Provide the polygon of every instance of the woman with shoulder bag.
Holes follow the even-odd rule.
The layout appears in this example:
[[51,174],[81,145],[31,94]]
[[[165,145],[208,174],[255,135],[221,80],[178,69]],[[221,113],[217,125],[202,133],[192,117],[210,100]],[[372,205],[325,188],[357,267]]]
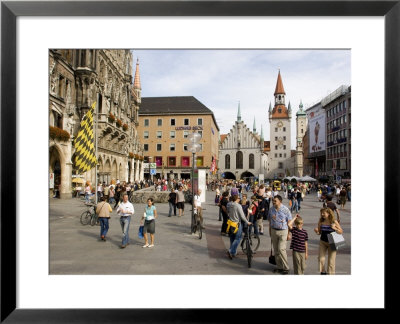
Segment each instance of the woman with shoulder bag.
[[[318,256],[319,264],[319,270],[322,276],[327,274],[332,275],[336,274],[335,273],[335,265],[336,253],[337,251],[332,249],[329,243],[328,234],[335,232],[342,235],[343,231],[337,220],[335,220],[334,212],[329,208],[323,208],[319,211],[321,216],[317,226],[314,230],[316,234],[321,236],[320,240],[319,249],[319,258]],[[326,273],[325,266],[325,256],[328,251],[328,270]]]

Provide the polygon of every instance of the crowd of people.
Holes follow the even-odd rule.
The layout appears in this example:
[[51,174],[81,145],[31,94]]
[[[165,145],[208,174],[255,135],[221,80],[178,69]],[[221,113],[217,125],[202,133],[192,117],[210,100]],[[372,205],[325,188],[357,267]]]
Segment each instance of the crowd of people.
[[[350,186],[307,183],[282,183],[281,188],[260,184],[254,184],[243,181],[225,181],[207,182],[207,189],[215,192],[215,204],[219,207],[218,220],[222,222],[220,230],[221,234],[230,238],[230,246],[226,253],[229,259],[233,259],[237,254],[237,250],[244,230],[248,228],[249,235],[264,235],[266,228],[269,235],[276,262],[275,273],[288,274],[290,269],[286,250],[287,241],[291,241],[290,248],[293,252],[293,269],[295,274],[304,274],[308,257],[308,233],[303,227],[304,223],[303,218],[299,215],[303,198],[314,193],[319,202],[323,202],[318,222],[314,230],[315,234],[320,236],[319,247],[319,273],[324,274],[335,274],[335,268],[336,250],[332,248],[328,241],[328,234],[335,232],[339,235],[343,233],[340,223],[340,212],[333,200],[336,196],[336,202],[343,209],[347,200],[351,200],[351,191]],[[132,216],[135,212],[134,206],[129,200],[133,191],[153,185],[156,191],[170,191],[168,202],[169,206],[168,217],[176,216],[180,217],[184,216],[185,204],[185,192],[191,190],[190,181],[184,180],[160,180],[155,182],[127,183],[118,181],[114,184],[108,185],[100,183],[96,189],[100,200],[96,208],[100,223],[100,237],[104,242],[108,231],[110,214],[114,208],[119,216],[122,233],[122,239],[121,248],[125,248],[129,243],[129,226]],[[153,199],[149,197],[141,221],[143,229],[144,248],[154,248],[155,224],[158,214]],[[194,211],[200,222],[204,229],[203,216],[201,204],[201,189],[194,194]],[[93,190],[88,182],[85,191],[85,198],[88,199]],[[231,224],[236,224],[237,230],[233,233],[226,230]],[[284,206],[281,191],[288,202],[289,206]],[[329,258],[325,267],[326,253]]]
[[[288,240],[292,241],[289,248],[293,250],[293,265],[294,273],[299,275],[304,274],[308,257],[308,233],[303,227],[304,223],[303,218],[298,214],[301,209],[301,202],[306,195],[317,192],[319,201],[324,202],[320,212],[320,218],[314,232],[320,236],[319,249],[319,271],[322,275],[326,274],[335,275],[335,268],[336,250],[332,248],[328,241],[328,234],[335,232],[339,235],[343,233],[340,223],[340,212],[332,200],[335,194],[338,202],[344,209],[345,201],[350,198],[350,186],[300,183],[295,184],[289,183],[283,183],[281,189],[284,193],[285,198],[289,199],[289,208],[282,203],[283,199],[276,187],[270,187],[263,184],[251,186],[249,191],[247,183],[233,181],[218,184],[215,188],[215,204],[219,206],[219,221],[222,221],[221,234],[230,236],[230,247],[226,252],[229,259],[233,259],[237,253],[237,248],[244,228],[249,225],[249,235],[264,235],[264,220],[268,221],[268,230],[276,261],[275,273],[289,274],[289,264],[286,249]],[[227,227],[230,222],[238,223],[238,230],[234,233],[227,234]],[[252,193],[249,201],[244,188]],[[326,254],[328,254],[328,260],[327,267],[325,267]],[[319,192],[324,192],[324,197],[320,196]]]

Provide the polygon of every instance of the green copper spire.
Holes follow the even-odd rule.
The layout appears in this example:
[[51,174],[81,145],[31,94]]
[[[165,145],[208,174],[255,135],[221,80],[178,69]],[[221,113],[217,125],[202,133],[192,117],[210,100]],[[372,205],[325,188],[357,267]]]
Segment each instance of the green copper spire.
[[299,106],[299,109],[296,114],[296,116],[305,116],[306,114],[307,113],[303,110],[303,106],[302,101],[301,99]]
[[290,100],[288,106],[288,111],[291,111],[291,105]]
[[253,133],[256,133],[256,123],[255,118],[254,116],[253,127]]
[[238,107],[237,121],[241,121],[241,117],[240,106],[240,102],[239,100]]
[[273,112],[272,111],[271,101],[269,104],[269,113]]

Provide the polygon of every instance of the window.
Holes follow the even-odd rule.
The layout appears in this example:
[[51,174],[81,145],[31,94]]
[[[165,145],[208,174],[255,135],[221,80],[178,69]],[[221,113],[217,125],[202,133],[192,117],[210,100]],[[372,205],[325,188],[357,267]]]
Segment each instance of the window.
[[283,163],[281,162],[278,163],[278,168],[281,169],[283,169]]
[[168,166],[176,166],[176,157],[168,157]]
[[236,169],[243,169],[243,153],[240,151],[239,150],[236,154]]
[[286,127],[283,127],[283,131],[286,132]]
[[277,135],[275,138],[275,141],[279,140],[278,139]]
[[278,150],[278,145],[275,145],[275,150]]
[[200,149],[199,152],[203,151],[203,144],[198,144],[200,145]]
[[275,154],[275,158],[277,158],[278,157],[276,152]]
[[156,165],[157,167],[161,167],[163,164],[163,157],[159,156],[156,156],[155,159]]
[[149,119],[144,119],[144,126],[147,127],[149,126]]
[[158,151],[162,151],[162,144],[156,144],[156,150]]
[[170,131],[170,137],[171,139],[175,139],[176,135],[176,132],[174,131]]
[[162,119],[157,119],[157,126],[162,126]]
[[188,151],[188,144],[183,144],[183,149],[184,151]]
[[59,97],[64,98],[65,96],[65,79],[61,74],[59,77],[58,94]]
[[175,126],[175,119],[170,119],[170,126]]
[[249,169],[254,169],[254,154],[250,154],[249,157]]
[[227,154],[225,156],[225,169],[230,169],[230,156],[231,155]]
[[203,119],[202,118],[198,118],[197,120],[197,124],[198,126],[202,126],[203,124]]
[[183,131],[183,138],[187,138],[189,133],[189,131]]
[[144,139],[148,139],[149,137],[149,131],[144,131],[143,137]]
[[286,136],[283,136],[283,140],[286,141]]
[[301,129],[301,133],[303,134],[303,129]]
[[281,113],[282,111],[282,109],[280,108],[278,108],[278,112]]
[[284,155],[285,159],[287,156],[287,154],[285,152]]
[[196,131],[201,135],[201,139],[203,136],[203,131]]
[[181,166],[186,167],[190,166],[190,157],[182,157],[181,160]]
[[286,150],[286,145],[283,146],[284,150]]
[[196,156],[196,166],[198,167],[202,167],[203,165],[203,160],[204,160],[202,156],[198,156],[197,158]]
[[145,163],[149,163],[149,157],[148,156],[144,156],[144,158],[143,162]]
[[278,128],[275,128],[275,132],[278,132]]
[[184,126],[188,126],[189,124],[189,119],[184,119]]
[[143,147],[144,151],[148,151],[149,147],[149,145],[148,144],[144,144]]
[[61,115],[57,112],[53,110],[54,123],[53,125],[58,128],[62,129],[63,127],[63,119]]
[[280,152],[279,157],[282,157],[282,153],[281,154]]
[[162,131],[157,131],[156,133],[156,137],[157,139],[161,139],[162,137]]
[[170,151],[175,151],[175,144],[173,143],[171,144],[170,145]]
[[343,109],[346,109],[346,101],[344,101],[343,104]]

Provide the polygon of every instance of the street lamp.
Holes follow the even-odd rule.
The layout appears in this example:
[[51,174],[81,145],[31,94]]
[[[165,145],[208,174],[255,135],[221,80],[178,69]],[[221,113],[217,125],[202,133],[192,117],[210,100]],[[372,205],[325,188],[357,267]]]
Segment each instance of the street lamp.
[[193,233],[193,228],[195,223],[194,216],[194,178],[195,160],[195,156],[196,152],[199,152],[201,147],[199,143],[198,142],[201,138],[200,134],[196,132],[194,132],[189,134],[187,138],[188,138],[189,142],[187,147],[188,151],[192,152],[192,174],[191,178],[192,198],[192,211],[191,216],[192,214],[191,223],[191,233]]

